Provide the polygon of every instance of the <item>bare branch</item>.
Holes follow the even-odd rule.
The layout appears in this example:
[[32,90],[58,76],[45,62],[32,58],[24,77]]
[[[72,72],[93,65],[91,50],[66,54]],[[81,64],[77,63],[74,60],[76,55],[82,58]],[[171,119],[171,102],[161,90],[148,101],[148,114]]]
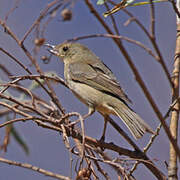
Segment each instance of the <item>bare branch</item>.
[[59,174],[54,173],[50,171],[48,171],[44,169],[37,167],[27,163],[22,163],[10,160],[0,157],[0,162],[3,163],[11,165],[17,166],[28,169],[34,171],[38,172],[39,173],[44,174],[46,176],[52,177],[57,179],[64,180],[70,180],[70,178]]
[[[178,98],[179,100],[179,87],[180,63],[180,23],[180,19],[177,15],[177,29],[176,46],[174,60],[174,68],[172,74],[173,74],[172,78],[173,84],[174,82],[174,87],[172,90],[172,102],[176,101],[175,102],[172,110],[171,117],[170,126],[170,130],[175,141],[178,142],[177,140],[178,138],[178,126],[179,116],[180,104]],[[172,142],[170,142],[170,148],[169,159],[168,174],[169,180],[176,180],[178,179],[177,170],[177,158],[178,154],[177,154],[176,150],[172,144]],[[177,1],[177,6],[179,12],[180,9],[180,1],[178,0]]]

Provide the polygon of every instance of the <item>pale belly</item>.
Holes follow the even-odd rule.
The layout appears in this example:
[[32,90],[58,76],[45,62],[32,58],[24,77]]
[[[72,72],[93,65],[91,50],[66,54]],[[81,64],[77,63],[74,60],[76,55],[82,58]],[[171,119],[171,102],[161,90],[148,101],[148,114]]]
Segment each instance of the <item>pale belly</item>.
[[114,113],[113,109],[109,106],[108,105],[108,101],[110,101],[112,97],[111,97],[108,95],[103,93],[103,92],[96,90],[96,89],[89,86],[85,84],[72,81],[69,81],[68,84],[69,87],[78,99],[82,102],[88,106],[94,107],[95,109],[103,114],[114,114]]

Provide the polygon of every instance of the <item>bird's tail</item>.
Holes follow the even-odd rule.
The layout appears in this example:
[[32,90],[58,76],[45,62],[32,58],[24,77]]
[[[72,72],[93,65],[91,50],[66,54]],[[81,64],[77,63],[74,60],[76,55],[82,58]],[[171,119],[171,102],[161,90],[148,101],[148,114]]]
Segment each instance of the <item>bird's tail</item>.
[[113,108],[115,113],[118,117],[122,119],[122,120],[128,128],[134,137],[136,139],[142,138],[141,137],[145,134],[143,133],[148,132],[154,134],[156,134],[155,133],[147,123],[145,123],[143,119],[137,114],[127,106],[124,103],[120,108],[114,107]]

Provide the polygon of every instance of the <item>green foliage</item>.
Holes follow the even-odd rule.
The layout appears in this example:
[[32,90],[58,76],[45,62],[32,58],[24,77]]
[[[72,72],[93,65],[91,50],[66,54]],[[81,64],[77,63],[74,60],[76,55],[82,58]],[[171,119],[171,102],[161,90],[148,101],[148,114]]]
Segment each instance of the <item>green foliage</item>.
[[[31,84],[28,88],[29,90],[33,90],[39,88],[40,86],[40,84],[34,80],[33,80]],[[47,72],[43,75],[50,77],[55,77],[56,76],[57,78],[57,74],[54,72]],[[41,78],[38,78],[38,79],[43,85],[45,82],[45,80]]]
[[105,0],[98,0],[97,3],[97,5],[103,5],[105,2]]
[[[27,155],[29,154],[29,150],[28,146],[23,138],[20,134],[16,129],[13,124],[10,124],[6,126],[10,131],[10,134],[20,146]],[[3,94],[9,97],[13,97],[13,99],[15,99],[21,102],[26,101],[27,101],[28,98],[29,100],[29,96],[23,92],[19,91],[20,92],[20,96],[18,97],[16,97],[8,91],[8,89],[4,91]],[[32,80],[31,83],[27,89],[30,91],[34,90],[41,87],[39,83],[38,83],[34,80]],[[0,91],[2,91],[7,87],[6,84],[8,85],[9,82],[6,82],[0,79]],[[45,76],[52,77],[52,78],[57,76],[55,72],[47,72],[46,71]],[[10,105],[11,105],[15,104],[13,102],[6,99],[2,99],[1,97],[1,102],[4,102]],[[41,83],[44,84],[45,82],[45,80],[41,78],[38,78]],[[9,115],[6,115],[6,121],[8,121],[10,120]]]
[[[122,9],[126,8],[127,7],[132,7],[137,6],[150,4],[151,2],[150,1],[139,2],[135,2],[135,0],[123,0],[121,1],[114,6],[111,10],[104,13],[103,16],[106,17],[119,11]],[[97,3],[97,5],[103,5],[105,2],[105,0],[98,0]],[[169,0],[155,0],[151,3],[164,2],[166,2]]]
[[14,138],[15,140],[20,146],[26,154],[27,155],[29,155],[29,147],[28,146],[21,135],[20,134],[15,128],[13,125],[14,124],[9,125],[11,126],[11,134]]

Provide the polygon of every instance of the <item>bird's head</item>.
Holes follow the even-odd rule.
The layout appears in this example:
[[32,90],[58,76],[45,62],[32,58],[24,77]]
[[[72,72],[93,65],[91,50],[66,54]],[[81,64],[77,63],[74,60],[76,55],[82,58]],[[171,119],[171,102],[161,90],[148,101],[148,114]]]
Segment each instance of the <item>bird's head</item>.
[[63,44],[56,45],[56,46],[48,44],[45,44],[45,47],[46,45],[49,49],[47,50],[54,55],[59,57],[60,58],[65,62],[66,61],[78,61],[80,59],[85,59],[81,57],[85,56],[90,52],[88,48],[83,45],[82,45],[78,43],[61,43]]

